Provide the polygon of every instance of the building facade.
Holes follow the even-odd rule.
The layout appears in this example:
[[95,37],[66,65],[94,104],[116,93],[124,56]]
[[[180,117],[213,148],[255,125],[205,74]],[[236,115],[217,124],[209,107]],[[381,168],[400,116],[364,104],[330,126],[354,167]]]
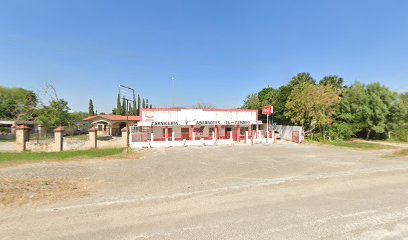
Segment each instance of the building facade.
[[129,126],[134,126],[139,120],[139,116],[127,116],[129,117],[118,115],[97,115],[95,116],[91,116],[84,119],[82,120],[89,122],[91,128],[96,128],[98,136],[121,136],[121,129],[125,127],[126,127],[126,122],[128,122]]
[[192,145],[222,143],[245,142],[249,139],[256,138],[258,133],[258,110],[228,109],[195,109],[173,108],[153,108],[151,109],[141,109],[140,116],[140,120],[137,124],[137,126],[132,128],[131,135],[131,143],[134,147],[141,146],[145,146],[147,142],[159,145],[165,143],[165,145],[181,145],[179,143]]

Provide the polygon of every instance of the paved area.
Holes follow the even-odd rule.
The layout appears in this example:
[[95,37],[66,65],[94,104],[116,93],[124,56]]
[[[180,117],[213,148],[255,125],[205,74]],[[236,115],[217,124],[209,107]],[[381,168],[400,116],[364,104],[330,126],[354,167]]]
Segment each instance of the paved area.
[[395,158],[382,158],[391,150],[375,151],[358,151],[312,145],[280,144],[274,145],[199,147],[144,150],[140,159],[111,161],[101,160],[25,165],[16,167],[0,168],[0,179],[15,180],[45,179],[63,181],[79,181],[87,186],[88,194],[49,202],[35,202],[16,207],[3,207],[0,211],[0,239],[246,239],[408,239],[408,161],[407,157]]

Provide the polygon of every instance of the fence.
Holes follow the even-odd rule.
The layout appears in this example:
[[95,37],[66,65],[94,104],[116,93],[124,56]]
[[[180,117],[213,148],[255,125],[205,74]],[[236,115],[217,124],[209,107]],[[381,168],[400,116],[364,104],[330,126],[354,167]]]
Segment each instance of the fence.
[[275,131],[278,131],[280,134],[282,139],[293,142],[298,143],[302,143],[303,141],[303,130],[301,126],[296,126],[280,125],[276,125]]

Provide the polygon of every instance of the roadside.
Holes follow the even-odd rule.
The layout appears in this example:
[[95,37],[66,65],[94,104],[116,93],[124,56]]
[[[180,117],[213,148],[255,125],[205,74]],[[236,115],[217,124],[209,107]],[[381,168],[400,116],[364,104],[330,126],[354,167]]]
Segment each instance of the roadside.
[[124,148],[107,148],[105,149],[77,150],[75,151],[49,152],[0,152],[0,167],[31,163],[46,162],[74,160],[98,159],[102,159],[108,157],[114,157],[119,159],[130,158],[138,158],[139,154],[133,151],[129,153],[125,152]]
[[[116,161],[99,160],[58,162],[29,164],[0,169],[0,179],[10,188],[18,188],[14,194],[17,206],[9,203],[0,213],[0,235],[5,239],[208,239],[314,239],[318,236],[325,239],[361,239],[368,234],[374,235],[381,231],[384,237],[405,234],[402,229],[408,225],[407,191],[408,161],[403,157],[384,159],[382,155],[393,150],[368,151],[309,144],[271,144],[267,145],[225,146],[156,149],[142,150],[144,156],[134,161],[106,157]],[[37,187],[27,184],[26,180],[35,182]],[[19,195],[24,196],[24,201],[18,199]]]

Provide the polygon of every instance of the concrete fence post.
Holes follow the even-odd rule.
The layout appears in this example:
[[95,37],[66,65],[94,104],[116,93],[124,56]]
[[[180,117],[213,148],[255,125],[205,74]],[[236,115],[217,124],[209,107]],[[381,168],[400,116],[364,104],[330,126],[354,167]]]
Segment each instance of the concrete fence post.
[[45,137],[45,130],[44,126],[40,124],[40,125],[37,126],[38,131],[38,135],[40,139],[41,138]]
[[[127,147],[127,128],[125,127],[121,129],[121,142],[125,145],[123,146]],[[130,141],[130,138],[129,139]]]
[[89,138],[88,140],[90,144],[88,144],[92,147],[90,148],[97,149],[97,129],[95,128],[91,128],[88,130],[89,134]]
[[17,126],[15,127],[16,133],[16,150],[17,152],[21,152],[26,150],[26,142],[28,141],[29,129],[31,129],[27,126],[21,125],[23,126]]
[[63,127],[57,127],[59,128],[54,129],[54,150],[58,152],[63,151],[63,139],[64,131],[65,131]]
[[245,131],[245,143],[246,145],[249,141],[249,136],[248,138],[249,134],[248,136],[248,131]]

